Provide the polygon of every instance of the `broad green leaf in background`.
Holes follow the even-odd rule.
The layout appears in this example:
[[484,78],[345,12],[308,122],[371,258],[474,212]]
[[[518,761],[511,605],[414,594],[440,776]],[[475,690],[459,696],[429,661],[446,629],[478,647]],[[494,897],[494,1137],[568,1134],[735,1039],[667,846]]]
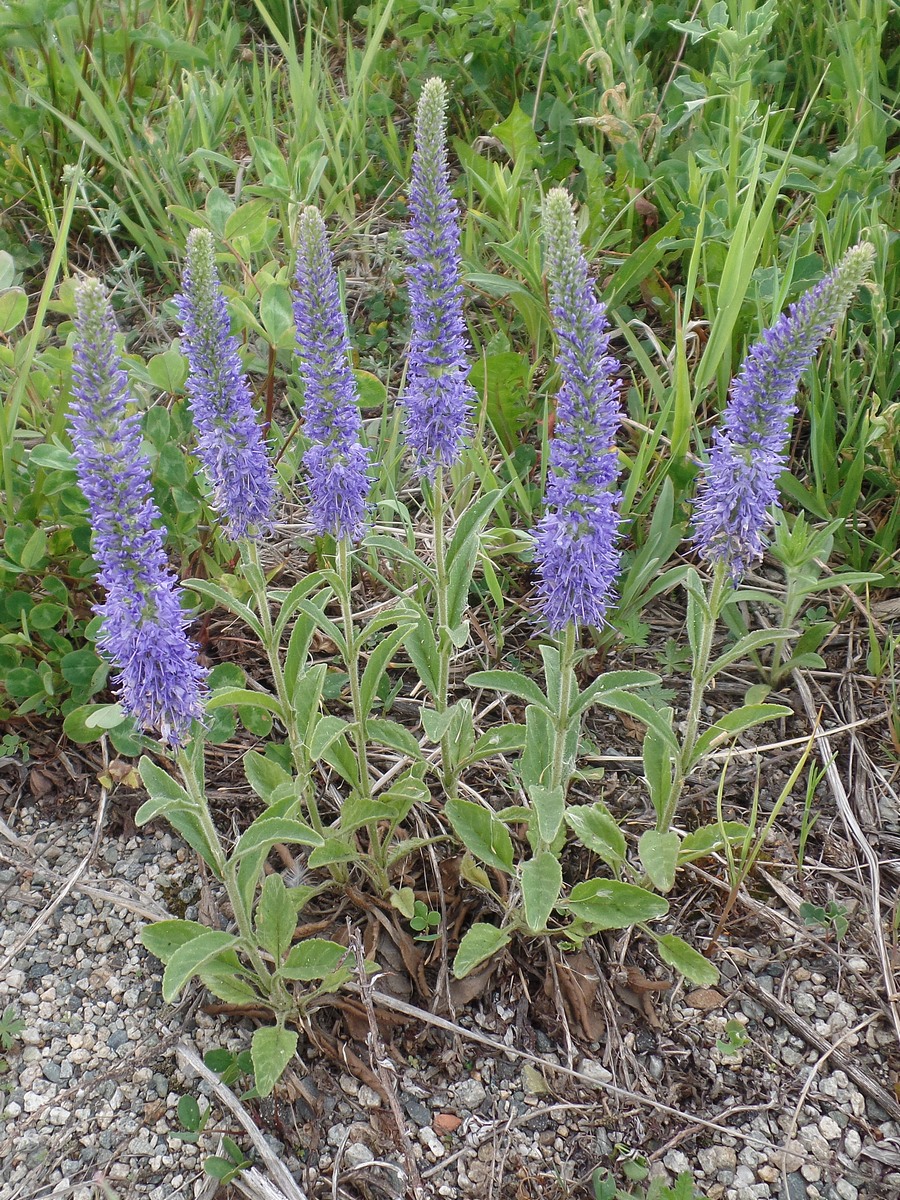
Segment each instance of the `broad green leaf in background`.
[[296,1052],[298,1032],[278,1026],[263,1026],[254,1031],[251,1043],[251,1050],[255,1087],[260,1096],[268,1096],[272,1091]]
[[562,887],[562,873],[559,861],[551,851],[541,851],[521,866],[521,881],[526,923],[532,932],[539,933],[545,930],[547,923],[559,897]]
[[507,873],[513,873],[514,851],[508,830],[494,814],[482,805],[470,801],[455,799],[446,802],[445,812],[459,838],[470,852],[487,864]]
[[702,987],[712,987],[719,981],[719,971],[712,963],[682,939],[674,935],[654,935],[662,959],[677,970],[695,985]]
[[589,880],[573,886],[568,900],[564,906],[599,930],[629,927],[638,923],[659,919],[668,913],[669,903],[658,895],[636,886],[612,880]]
[[467,932],[461,940],[452,968],[454,976],[459,979],[463,978],[478,966],[495,955],[511,941],[512,934],[510,930],[483,923],[475,923]]
[[662,832],[655,830],[647,830],[641,835],[638,845],[639,857],[648,877],[657,889],[664,893],[669,893],[674,883],[680,847],[680,836],[674,831]]

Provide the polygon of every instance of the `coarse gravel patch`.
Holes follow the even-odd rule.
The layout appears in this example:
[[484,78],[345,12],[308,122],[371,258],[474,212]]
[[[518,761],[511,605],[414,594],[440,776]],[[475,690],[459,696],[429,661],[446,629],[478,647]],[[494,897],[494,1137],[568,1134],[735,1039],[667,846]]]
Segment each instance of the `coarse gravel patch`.
[[[602,1042],[572,1052],[532,1029],[529,1043],[544,1068],[517,1055],[528,1013],[512,993],[484,998],[459,1015],[459,1043],[422,1027],[420,1054],[395,1055],[396,1094],[427,1195],[452,1197],[588,1197],[591,1170],[630,1150],[649,1155],[651,1174],[671,1182],[688,1170],[708,1200],[886,1200],[900,1195],[900,1126],[838,1066],[783,1023],[769,1005],[779,998],[840,1053],[877,1066],[892,1045],[889,1027],[854,1001],[853,981],[797,938],[740,964],[725,958],[720,1000],[707,1008],[678,988],[660,1007],[656,1029],[624,1011],[616,1059]],[[247,1048],[251,1026],[204,1013],[197,990],[174,1008],[161,1000],[161,966],[138,942],[142,924],[176,906],[178,915],[198,919],[200,895],[195,856],[170,833],[141,831],[133,837],[95,837],[94,815],[85,806],[63,821],[19,808],[7,829],[16,842],[0,842],[0,959],[13,955],[0,977],[0,1010],[12,1004],[26,1025],[4,1057],[9,1070],[0,1079],[0,1200],[36,1200],[53,1195],[99,1200],[101,1179],[123,1200],[212,1197],[216,1186],[203,1172],[202,1159],[218,1150],[222,1130],[250,1150],[230,1116],[214,1103],[208,1128],[197,1146],[182,1139],[176,1106],[181,1095],[207,1096],[207,1085],[184,1077],[175,1052],[183,1040],[202,1053],[214,1047]],[[380,1092],[305,1046],[276,1101],[255,1102],[256,1119],[269,1145],[311,1197],[330,1196],[336,1180],[346,1196],[404,1197],[404,1157]],[[603,1094],[610,1082],[684,1112],[684,1120]],[[747,1033],[746,1045],[726,1053],[727,1022],[737,1020]],[[94,846],[95,851],[79,881],[32,931]],[[860,981],[872,970],[864,955],[853,966]],[[553,1064],[581,1072],[581,1082],[552,1071]]]

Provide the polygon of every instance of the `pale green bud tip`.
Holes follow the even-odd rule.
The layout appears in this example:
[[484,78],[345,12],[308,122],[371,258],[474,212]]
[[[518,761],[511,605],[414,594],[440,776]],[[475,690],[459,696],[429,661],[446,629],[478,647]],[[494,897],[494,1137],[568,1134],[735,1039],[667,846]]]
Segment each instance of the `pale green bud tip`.
[[447,90],[444,81],[438,77],[432,77],[424,84],[417,108],[417,142],[421,145],[430,145],[442,139],[447,105]]
[[313,243],[324,242],[326,235],[325,225],[321,214],[315,206],[307,206],[301,212],[298,223],[298,232],[301,243]]
[[546,196],[543,207],[543,225],[545,236],[553,241],[557,241],[572,234],[575,229],[575,219],[572,201],[568,192],[562,188],[553,188]]
[[194,285],[199,288],[206,286],[212,278],[215,270],[215,249],[213,236],[208,230],[196,228],[189,232],[186,243],[186,258]]
[[112,319],[105,291],[99,280],[94,277],[86,277],[76,282],[74,290],[77,323],[81,333],[81,340],[85,345],[96,346],[109,335]]
[[852,285],[854,288],[860,285],[870,273],[875,262],[876,250],[872,243],[864,241],[849,249],[845,255],[839,267],[840,272],[847,282],[848,286]]

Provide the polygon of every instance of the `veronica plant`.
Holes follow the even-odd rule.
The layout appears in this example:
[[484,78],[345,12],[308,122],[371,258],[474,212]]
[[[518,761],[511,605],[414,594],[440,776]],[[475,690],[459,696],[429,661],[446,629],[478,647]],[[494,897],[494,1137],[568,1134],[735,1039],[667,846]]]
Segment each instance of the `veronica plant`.
[[[387,719],[371,719],[386,667],[415,619],[398,605],[374,614],[360,629],[356,628],[352,596],[352,550],[368,529],[369,452],[363,445],[357,388],[350,362],[349,333],[322,215],[310,206],[300,216],[294,307],[297,331],[297,355],[304,396],[305,427],[310,444],[304,459],[309,475],[311,525],[317,536],[336,539],[336,571],[324,570],[320,576],[339,601],[340,624],[326,615],[322,602],[302,601],[301,608],[336,645],[347,669],[353,720],[349,724],[334,715],[323,718],[313,752],[319,754],[329,750],[353,790],[316,861],[334,865],[360,860],[383,895],[389,891],[390,867],[422,842],[392,843],[397,828],[414,802],[428,797],[421,779],[419,743],[405,730]],[[374,737],[411,757],[416,765],[375,799],[368,753],[369,741]],[[362,857],[356,841],[356,830],[365,826],[369,849]],[[378,639],[363,670],[361,662],[367,642],[376,635]],[[347,753],[349,736],[356,754]]]
[[441,745],[442,780],[448,795],[455,796],[460,771],[474,741],[471,706],[467,700],[449,706],[450,663],[456,649],[468,642],[468,625],[463,614],[474,560],[469,561],[468,547],[474,549],[479,527],[486,521],[497,496],[482,499],[465,552],[462,548],[469,521],[448,549],[446,487],[447,473],[461,459],[476,393],[470,385],[460,275],[460,236],[457,206],[450,191],[446,143],[447,91],[442,79],[432,78],[425,83],[418,103],[409,202],[411,222],[408,239],[410,262],[408,274],[412,328],[403,399],[405,410],[404,436],[418,476],[423,481],[434,533],[434,572],[425,574],[434,598],[433,621],[424,605],[417,609],[417,622],[407,641],[435,707],[422,713],[427,736]]
[[[761,557],[777,503],[777,481],[786,461],[785,448],[799,384],[822,342],[843,314],[871,268],[875,249],[866,242],[850,249],[836,267],[786,311],[751,348],[732,386],[721,425],[714,433],[709,461],[702,473],[696,499],[694,542],[702,559],[712,567],[712,577],[706,589],[693,569],[686,574],[688,636],[691,652],[691,692],[682,736],[675,738],[671,710],[664,710],[649,727],[644,746],[645,770],[657,816],[657,829],[647,834],[648,872],[663,891],[670,887],[681,850],[680,838],[670,829],[687,775],[710,750],[757,724],[792,712],[780,704],[744,704],[701,732],[701,713],[704,691],[723,668],[773,643],[777,646],[795,635],[791,628],[751,631],[711,662],[714,631],[730,593],[750,564]],[[795,557],[798,578],[806,555],[799,544],[802,527],[791,550],[784,535],[778,538],[784,552]],[[795,619],[797,605],[791,602],[784,611],[786,621]]]
[[181,591],[167,565],[159,511],[153,501],[149,462],[142,452],[139,416],[129,412],[129,384],[116,345],[116,327],[111,308],[97,279],[86,279],[76,285],[75,343],[73,353],[73,403],[69,422],[80,483],[88,503],[100,583],[106,592],[106,601],[96,609],[104,620],[98,646],[118,671],[115,682],[124,711],[140,726],[155,729],[171,746],[180,747],[190,738],[192,723],[202,717],[205,673],[198,663],[196,646],[187,638],[188,617],[181,606]]
[[[576,766],[583,713],[597,702],[640,713],[653,708],[628,690],[659,682],[651,672],[608,672],[579,693],[576,675],[581,630],[602,624],[614,597],[618,563],[618,460],[615,441],[621,418],[616,361],[608,352],[610,334],[604,306],[597,300],[578,237],[572,202],[564,189],[553,189],[544,203],[543,232],[552,317],[559,345],[557,360],[561,380],[544,515],[537,528],[535,550],[541,611],[552,640],[541,648],[547,694],[534,681],[514,672],[481,671],[469,677],[470,685],[502,689],[526,701],[526,734],[519,775],[530,805],[492,815],[477,804],[457,799],[446,806],[455,829],[468,848],[489,865],[513,875],[513,847],[504,821],[525,821],[533,854],[516,872],[523,912],[508,904],[503,926],[475,924],[462,941],[453,970],[462,975],[509,941],[517,927],[531,933],[557,932],[576,943],[597,930],[647,922],[665,915],[668,905],[661,897],[618,877],[629,872],[623,835],[603,803],[567,807],[566,797]],[[559,857],[567,828],[611,867],[616,878],[587,880],[575,886],[566,900],[561,900],[563,880]],[[687,946],[679,942],[679,961],[698,978],[708,977],[709,967]],[[482,872],[481,887],[492,891]]]
[[[195,921],[157,921],[142,931],[143,944],[164,961],[163,994],[171,1002],[193,974],[226,1003],[262,1005],[274,1012],[276,1024],[256,1030],[251,1048],[259,1091],[268,1093],[295,1051],[297,1034],[285,1025],[319,991],[332,989],[352,972],[341,965],[346,948],[321,938],[290,946],[298,911],[316,888],[287,888],[279,875],[271,877],[258,889],[264,861],[274,841],[294,840],[307,845],[323,844],[315,830],[292,817],[298,802],[296,793],[274,798],[264,820],[253,823],[228,855],[217,831],[205,797],[202,724],[207,675],[186,632],[188,618],[180,604],[181,590],[166,564],[158,511],[152,501],[149,464],[142,452],[139,416],[129,412],[129,386],[115,342],[115,321],[99,282],[89,279],[77,284],[71,428],[80,483],[88,501],[100,581],[107,592],[100,645],[119,670],[118,685],[122,706],[141,728],[156,730],[174,752],[185,786],[145,756],[139,767],[150,797],[135,816],[139,825],[163,814],[226,887],[237,932],[211,930]],[[318,986],[298,996],[296,980],[316,982]]]

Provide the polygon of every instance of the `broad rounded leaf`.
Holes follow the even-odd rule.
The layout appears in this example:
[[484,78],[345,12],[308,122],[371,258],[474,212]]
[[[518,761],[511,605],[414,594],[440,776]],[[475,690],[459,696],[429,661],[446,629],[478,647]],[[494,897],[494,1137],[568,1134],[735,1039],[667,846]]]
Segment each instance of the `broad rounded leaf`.
[[208,961],[224,951],[231,949],[237,944],[237,940],[233,935],[219,931],[207,930],[202,934],[189,940],[172,954],[168,961],[163,977],[163,998],[168,1004],[174,1000],[182,988]]
[[571,892],[566,907],[598,930],[630,927],[634,924],[658,919],[666,915],[669,907],[668,902],[660,896],[640,887],[611,880],[591,880],[576,885]]
[[680,847],[680,836],[674,831],[662,832],[655,830],[646,830],[639,840],[638,851],[641,862],[652,883],[660,892],[669,893],[674,883]]
[[321,980],[334,972],[348,953],[347,947],[326,939],[318,938],[308,938],[292,947],[280,971],[283,977],[305,982]]
[[295,1054],[298,1040],[298,1032],[275,1026],[258,1028],[254,1033],[251,1044],[251,1051],[256,1090],[260,1096],[268,1096]]
[[487,864],[507,873],[512,873],[514,856],[512,841],[508,831],[493,813],[479,804],[462,800],[449,800],[445,806],[445,812],[459,838],[470,852]]
[[521,868],[521,882],[525,911],[526,922],[530,930],[535,933],[543,932],[559,897],[562,887],[562,873],[559,861],[549,850],[537,853],[534,858],[524,863]]
[[459,979],[463,978],[483,962],[487,960],[502,949],[510,942],[512,935],[511,931],[482,923],[476,923],[467,932],[461,940],[452,968],[454,976]]

